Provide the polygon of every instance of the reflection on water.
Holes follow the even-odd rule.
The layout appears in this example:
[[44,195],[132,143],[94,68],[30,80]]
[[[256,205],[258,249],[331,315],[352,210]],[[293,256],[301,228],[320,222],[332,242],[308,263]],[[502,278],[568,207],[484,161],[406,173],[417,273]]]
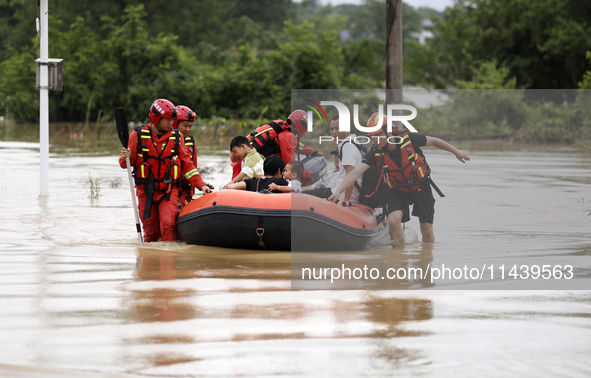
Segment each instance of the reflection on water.
[[411,299],[389,298],[383,298],[373,293],[368,295],[366,300],[363,303],[368,319],[372,322],[386,326],[382,329],[376,329],[373,336],[376,337],[394,337],[417,336],[425,334],[420,331],[405,330],[400,328],[401,324],[406,321],[422,321],[431,319],[433,315],[432,305],[431,300],[410,298]]
[[[420,242],[416,239],[409,238],[403,246],[393,246],[388,242],[375,245],[368,251],[359,251],[343,253],[312,252],[291,252],[291,268],[292,288],[310,290],[351,289],[388,289],[392,290],[411,289],[426,289],[434,286],[429,273],[422,275],[410,274],[394,279],[385,279],[387,271],[408,272],[417,270],[429,272],[429,266],[433,260],[433,254],[434,244]],[[374,268],[380,271],[378,279],[370,279]],[[406,234],[412,237],[412,233],[407,230]]]
[[[375,339],[424,336],[427,332],[404,329],[404,323],[428,320],[434,315],[430,299],[402,298],[384,298],[376,292],[363,293],[356,301],[344,301],[340,299],[332,302],[315,304],[297,301],[282,302],[282,293],[290,290],[284,283],[290,278],[289,253],[255,254],[244,251],[208,249],[196,246],[183,247],[183,253],[145,248],[138,248],[136,271],[136,282],[146,281],[149,285],[129,286],[131,296],[123,305],[131,309],[135,321],[143,323],[166,322],[184,322],[195,320],[203,322],[223,319],[255,326],[238,329],[225,337],[214,333],[205,336],[196,325],[194,332],[187,330],[183,333],[171,328],[169,333],[154,333],[150,336],[124,339],[122,343],[132,345],[163,344],[192,344],[208,342],[246,342],[307,339],[320,337],[304,327],[300,329],[287,326],[280,331],[272,323],[304,323],[325,312],[333,316],[338,326],[333,338],[364,338]],[[180,353],[167,354],[158,351],[141,357],[142,361],[156,367],[202,361],[202,358]],[[367,346],[376,350],[375,355],[386,360],[414,359],[411,352],[375,341],[370,341]],[[214,287],[203,285],[198,280],[191,285],[179,284],[178,279],[188,279],[192,277],[207,277],[218,279],[244,279],[266,281],[257,288],[250,284],[237,282],[235,287],[229,282],[220,282]],[[259,293],[255,300],[244,302],[237,297],[237,303],[200,305],[198,298],[206,296],[224,296],[221,293],[250,295]],[[354,323],[375,324],[361,330],[347,329]],[[262,296],[271,296],[267,301],[259,302]],[[261,320],[271,326],[257,325]]]
[[[108,156],[61,155],[52,150],[49,197],[38,198],[38,154],[33,143],[0,142],[0,304],[0,376],[83,376],[87,373],[126,373],[154,376],[415,376],[452,377],[471,375],[475,370],[486,376],[497,376],[500,371],[523,376],[590,376],[588,356],[591,351],[591,294],[587,291],[434,291],[429,280],[399,280],[396,288],[428,290],[351,290],[292,290],[291,273],[292,254],[190,246],[182,243],[154,243],[138,248],[125,171],[117,167],[115,152]],[[578,274],[589,278],[591,203],[587,198],[590,164],[587,156],[572,150],[545,151],[471,152],[472,163],[461,166],[444,154],[428,151],[436,182],[448,197],[437,200],[435,231],[438,242],[428,246],[411,237],[403,248],[382,244],[365,253],[308,254],[304,259],[356,259],[356,264],[375,263],[387,268],[424,267],[430,264],[478,263],[487,257],[510,265],[521,256],[555,263],[571,259],[579,264]],[[226,178],[227,153],[200,155],[200,164],[209,169],[208,180],[218,187]],[[88,194],[88,173],[101,181],[101,196],[92,202]],[[416,233],[419,225],[411,220],[407,233]],[[116,188],[107,184],[118,178],[123,184]],[[466,289],[471,285],[460,282],[453,288]]]

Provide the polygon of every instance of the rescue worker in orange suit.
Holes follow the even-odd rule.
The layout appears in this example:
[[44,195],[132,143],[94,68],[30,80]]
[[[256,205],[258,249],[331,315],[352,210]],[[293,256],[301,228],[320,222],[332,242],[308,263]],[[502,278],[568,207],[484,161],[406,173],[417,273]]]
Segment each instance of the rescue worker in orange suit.
[[431,189],[431,185],[438,191],[430,179],[430,171],[420,147],[431,146],[453,153],[460,162],[464,163],[470,160],[467,154],[448,143],[438,138],[393,128],[391,133],[387,129],[387,116],[380,120],[378,113],[374,113],[368,120],[368,127],[377,127],[382,124],[376,131],[366,133],[373,139],[373,146],[365,155],[361,163],[347,175],[340,186],[327,200],[337,202],[340,194],[353,185],[360,176],[373,166],[380,174],[378,186],[384,185],[387,190],[385,197],[385,213],[388,217],[390,237],[395,244],[404,244],[404,233],[400,223],[410,221],[409,205],[413,205],[412,215],[419,217],[422,242],[427,243],[434,243],[435,239],[433,231],[434,207],[435,201]]
[[314,155],[323,155],[322,153],[300,143],[299,138],[307,132],[307,113],[302,110],[296,110],[289,115],[287,122],[280,119],[271,122],[258,128],[247,136],[250,141],[252,147],[256,148],[259,153],[265,157],[275,154],[282,158],[286,164],[298,159],[298,152],[307,156]]
[[144,242],[161,241],[173,241],[177,240],[176,227],[176,221],[181,179],[181,173],[193,185],[206,193],[212,192],[202,179],[186,151],[184,140],[178,130],[172,128],[173,122],[177,115],[177,111],[172,103],[165,99],[157,99],[152,105],[149,112],[150,124],[137,128],[131,133],[127,149],[122,148],[119,162],[121,167],[126,169],[125,157],[129,157],[134,169],[134,175],[138,200],[138,207],[144,230]]
[[[190,108],[182,105],[180,105],[175,107],[177,113],[177,117],[173,122],[173,128],[178,130],[184,140],[186,151],[194,166],[197,167],[197,157],[196,142],[193,136],[190,134],[196,115]],[[181,210],[185,205],[191,201],[194,194],[194,186],[185,177],[181,177],[181,190],[179,198],[180,206]]]

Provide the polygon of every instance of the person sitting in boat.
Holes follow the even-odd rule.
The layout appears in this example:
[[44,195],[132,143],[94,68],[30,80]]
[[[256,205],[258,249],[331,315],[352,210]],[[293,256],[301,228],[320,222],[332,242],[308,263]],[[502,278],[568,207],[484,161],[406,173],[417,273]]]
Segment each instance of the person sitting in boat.
[[119,163],[122,168],[127,169],[125,157],[129,157],[131,164],[134,168],[134,177],[136,185],[136,194],[138,198],[138,206],[143,225],[145,242],[161,241],[173,241],[177,240],[176,221],[181,180],[181,173],[194,186],[206,193],[212,192],[201,177],[188,155],[183,138],[178,130],[172,128],[173,121],[177,116],[177,110],[171,102],[165,99],[157,99],[152,105],[149,112],[150,123],[145,126],[136,128],[129,137],[128,148],[122,148]]
[[296,158],[299,153],[309,156],[322,155],[322,153],[302,144],[298,139],[307,132],[307,113],[302,110],[296,110],[289,115],[287,122],[280,119],[275,120],[256,129],[247,136],[252,147],[257,149],[258,152],[266,158],[272,155],[276,155],[283,159],[286,165],[291,161],[300,159]]
[[[184,140],[186,151],[194,166],[197,167],[197,156],[196,143],[194,137],[190,134],[196,115],[190,108],[182,105],[180,105],[175,107],[177,113],[177,117],[173,122],[173,128],[179,131]],[[193,199],[195,188],[184,176],[181,180],[181,192],[179,196],[180,208],[181,209]]]
[[273,191],[288,192],[298,193],[302,193],[302,187],[299,178],[303,176],[305,170],[303,164],[297,161],[293,161],[288,164],[285,167],[283,175],[283,178],[288,181],[288,186],[280,186],[274,183],[269,185],[269,190]]
[[393,242],[397,244],[403,243],[404,234],[400,223],[410,221],[409,210],[409,205],[413,204],[413,210],[412,215],[419,218],[422,241],[427,244],[435,241],[433,230],[434,208],[435,201],[431,189],[432,184],[437,191],[430,178],[430,171],[420,147],[431,146],[453,153],[460,162],[464,163],[470,160],[467,154],[441,139],[394,128],[392,132],[388,132],[386,116],[381,121],[377,112],[368,119],[368,127],[375,127],[380,122],[383,126],[376,131],[366,133],[372,138],[374,145],[365,155],[362,162],[350,173],[332,196],[327,200],[337,202],[341,193],[353,186],[357,178],[364,174],[371,167],[375,168],[379,174],[378,186],[387,185],[387,193],[384,199],[385,205],[385,213],[388,217],[390,236]]
[[288,182],[283,177],[283,173],[285,166],[285,164],[282,159],[275,155],[273,155],[264,160],[264,170],[265,176],[261,178],[257,178],[247,179],[240,182],[227,185],[227,189],[234,189],[268,193],[270,192],[275,193],[281,193],[281,190],[270,190],[270,185],[275,184],[281,187],[283,186],[288,187]]
[[[344,180],[362,161],[364,155],[367,151],[365,147],[356,141],[356,135],[346,131],[340,131],[339,124],[339,117],[337,116],[330,121],[330,135],[338,142],[337,151],[339,159],[338,187]],[[359,203],[360,195],[360,191],[362,184],[362,177],[359,177],[356,181],[355,185],[346,189],[340,196],[338,200],[348,204],[350,202],[355,204]]]
[[339,158],[338,151],[334,150],[329,153],[333,156],[335,168],[333,171],[324,173],[316,182],[311,185],[302,188],[304,194],[309,194],[321,198],[327,198],[331,196],[334,191],[338,188],[341,182],[337,179],[339,179]]
[[236,183],[246,179],[256,178],[264,176],[264,169],[263,167],[265,158],[254,148],[252,148],[248,139],[244,136],[235,136],[230,143],[231,160],[237,162],[243,162],[240,173],[235,176],[230,182],[224,186],[224,189],[228,188],[228,185]]

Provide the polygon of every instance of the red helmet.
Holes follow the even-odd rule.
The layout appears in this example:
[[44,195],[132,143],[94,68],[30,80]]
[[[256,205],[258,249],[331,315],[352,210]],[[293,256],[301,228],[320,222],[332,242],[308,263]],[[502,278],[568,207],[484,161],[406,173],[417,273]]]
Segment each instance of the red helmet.
[[[367,132],[367,135],[370,136],[376,135],[383,131],[387,133],[387,118],[385,115],[382,121],[382,127],[379,129],[375,131],[371,132]],[[373,114],[372,115],[368,120],[367,127],[374,127],[378,124],[379,118],[379,113],[377,112]]]
[[296,131],[298,135],[303,136],[307,131],[307,113],[302,110],[294,110],[289,116],[287,122],[290,125],[295,125]]
[[181,105],[175,107],[177,113],[177,117],[176,118],[173,122],[173,126],[174,128],[178,128],[178,122],[181,121],[188,121],[193,122],[196,118],[196,114],[189,107]]
[[157,126],[161,118],[165,118],[176,119],[177,115],[177,111],[174,106],[173,103],[168,100],[164,99],[157,99],[152,105],[150,109],[149,115],[151,123]]

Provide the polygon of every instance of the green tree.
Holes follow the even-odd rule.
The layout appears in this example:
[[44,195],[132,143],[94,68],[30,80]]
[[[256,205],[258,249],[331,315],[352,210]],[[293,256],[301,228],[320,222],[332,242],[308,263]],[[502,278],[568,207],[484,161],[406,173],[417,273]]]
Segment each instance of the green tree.
[[[130,5],[131,0],[106,0],[102,2],[54,0],[50,17],[50,55],[66,59],[63,92],[50,92],[51,121],[86,121],[112,116],[113,107],[126,107],[131,121],[146,121],[148,105],[156,98],[165,97],[174,103],[191,106],[202,118],[215,115],[239,117],[285,117],[290,107],[291,89],[364,88],[382,87],[384,81],[385,1],[368,0],[362,5],[321,6],[309,0],[296,5],[287,0],[266,1],[204,0],[190,2],[150,0],[141,5]],[[38,53],[38,40],[33,32],[27,43],[17,46],[11,45],[18,39],[11,39],[5,52],[6,59],[0,63],[0,73],[6,80],[0,82],[0,112],[7,112],[9,117],[21,120],[35,120],[38,116],[38,93],[33,86],[35,70],[33,62]],[[18,25],[23,25],[18,12],[29,11],[29,5],[21,0],[13,0],[10,5]],[[411,44],[414,26],[405,29]],[[282,20],[290,14],[294,16],[294,22]],[[410,15],[406,21],[419,20]]]
[[239,117],[286,117],[290,107],[291,89],[302,88],[322,89],[339,87],[343,74],[341,70],[343,58],[336,33],[329,33],[321,38],[315,37],[314,24],[308,23],[297,25],[287,22],[283,32],[278,36],[277,49],[258,51],[248,44],[238,47],[238,54],[224,58],[221,63],[199,67],[200,75],[196,83],[200,90],[200,96],[197,100],[198,113],[208,115],[219,115]]
[[442,21],[436,23],[435,30],[437,54],[436,59],[441,75],[447,77],[452,84],[455,80],[471,80],[473,73],[472,67],[495,60],[497,64],[505,66],[516,80],[516,86],[522,88],[575,88],[590,65],[585,59],[585,51],[591,49],[591,26],[588,21],[591,17],[591,2],[579,0],[456,0],[455,5],[447,10]]
[[38,17],[38,7],[37,2],[22,0],[0,0],[0,61],[3,61],[13,54],[21,52],[25,48],[30,47],[36,34],[35,18]]
[[0,82],[0,113],[5,113],[9,118],[27,121],[32,121],[39,118],[39,95],[37,90],[35,90],[35,56],[31,51],[26,51],[18,53],[11,49],[8,50],[11,59],[5,60],[0,63],[0,74],[3,78]]
[[[87,26],[84,19],[79,18],[63,33],[58,22],[54,21],[57,27],[51,30],[50,38],[54,43],[53,54],[66,60],[64,76],[64,92],[51,92],[50,101],[52,109],[50,116],[52,120],[69,120],[78,121],[90,118],[94,120],[101,114],[110,118],[114,107],[126,107],[132,120],[146,120],[150,103],[156,98],[165,97],[176,103],[190,103],[197,93],[194,83],[197,74],[194,57],[175,42],[176,37],[169,35],[150,36],[145,19],[145,11],[141,5],[127,7],[120,22],[107,17],[103,18],[103,28],[108,38],[104,39],[93,29]],[[38,102],[34,101],[38,94],[34,87],[35,74],[34,57],[39,47],[35,44],[25,51],[13,54],[0,65],[0,73],[5,79],[0,86],[0,98],[5,100],[2,106],[9,116],[16,119],[29,120],[38,118]]]

